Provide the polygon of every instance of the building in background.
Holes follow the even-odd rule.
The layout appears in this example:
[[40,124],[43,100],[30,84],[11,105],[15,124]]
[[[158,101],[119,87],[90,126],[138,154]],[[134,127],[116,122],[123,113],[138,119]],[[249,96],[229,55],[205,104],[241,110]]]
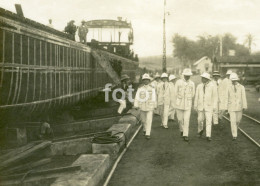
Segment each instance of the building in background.
[[213,65],[211,61],[211,59],[206,56],[203,57],[194,63],[192,67],[192,71],[195,73],[200,74],[204,72],[211,73],[212,71],[212,65]]

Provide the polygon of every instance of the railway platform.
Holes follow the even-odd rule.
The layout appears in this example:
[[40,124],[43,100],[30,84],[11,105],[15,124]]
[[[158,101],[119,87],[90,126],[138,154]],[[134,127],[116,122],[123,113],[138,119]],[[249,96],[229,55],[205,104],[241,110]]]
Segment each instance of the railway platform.
[[[117,167],[108,185],[112,186],[121,185],[129,186],[136,185],[148,186],[157,185],[230,185],[260,185],[260,176],[260,154],[259,147],[249,141],[249,140],[239,132],[237,141],[232,141],[230,126],[229,122],[225,120],[219,125],[212,128],[212,141],[208,143],[205,136],[201,138],[197,137],[197,117],[195,111],[192,110],[190,126],[189,142],[185,142],[180,136],[178,128],[177,122],[170,122],[168,130],[160,127],[160,120],[159,116],[154,116],[152,128],[151,139],[147,141],[140,131],[137,136]],[[242,123],[241,126],[245,125],[248,123]]]

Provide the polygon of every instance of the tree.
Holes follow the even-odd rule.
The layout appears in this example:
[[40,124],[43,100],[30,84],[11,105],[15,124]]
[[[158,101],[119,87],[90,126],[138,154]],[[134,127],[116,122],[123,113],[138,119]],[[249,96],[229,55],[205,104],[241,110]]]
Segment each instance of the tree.
[[[185,37],[178,34],[174,34],[172,41],[174,47],[174,51],[173,52],[175,57],[179,58],[183,64],[183,66],[187,66],[191,64],[193,62],[205,56],[210,57],[208,58],[213,58],[217,56],[220,56],[220,38],[218,35],[214,36],[208,35],[206,34],[198,36],[196,41],[191,40]],[[236,52],[236,56],[245,56],[249,55],[249,50],[244,46],[237,43],[236,42],[237,38],[232,35],[233,34],[227,33],[222,36],[222,55],[224,56],[228,56],[229,54],[229,50],[235,50]]]
[[255,40],[253,35],[249,33],[250,34],[246,35],[246,38],[244,44],[246,44],[248,46],[249,54],[251,54],[251,49],[252,45],[255,45],[254,40]]

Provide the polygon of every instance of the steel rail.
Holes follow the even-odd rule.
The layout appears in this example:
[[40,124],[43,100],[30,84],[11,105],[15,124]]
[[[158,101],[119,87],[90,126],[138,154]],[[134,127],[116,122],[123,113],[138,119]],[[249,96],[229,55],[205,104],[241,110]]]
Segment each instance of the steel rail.
[[117,159],[112,168],[108,176],[105,181],[104,185],[102,186],[107,186],[117,166],[120,161],[127,150],[131,144],[133,140],[136,136],[140,130],[142,126],[143,125],[140,125],[137,130],[134,134],[130,140],[127,144],[125,148]]
[[[244,135],[256,145],[260,148],[260,144],[257,142],[251,137],[243,130],[239,127],[238,128],[243,135]],[[226,120],[230,122],[230,120],[225,116],[223,116]]]
[[260,124],[260,121],[257,120],[250,116],[246,114],[244,114],[242,115],[254,121],[259,124]]

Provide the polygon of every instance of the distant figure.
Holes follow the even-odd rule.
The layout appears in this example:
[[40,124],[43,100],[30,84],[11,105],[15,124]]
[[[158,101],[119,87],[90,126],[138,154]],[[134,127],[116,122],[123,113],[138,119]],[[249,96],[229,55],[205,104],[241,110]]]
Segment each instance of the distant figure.
[[82,23],[80,27],[78,29],[78,35],[81,43],[86,43],[87,39],[86,39],[88,31],[88,29],[86,25],[84,24],[86,23],[84,20],[80,23]]
[[131,29],[128,34],[128,39],[129,43],[133,43],[133,31]]
[[49,19],[49,22],[47,26],[51,28],[53,28],[52,21],[52,19]]
[[53,139],[53,137],[54,137],[52,128],[51,128],[49,123],[45,122],[44,121],[40,127],[40,130],[39,139]]
[[71,34],[69,35],[72,35],[74,42],[75,40],[75,34],[77,30],[77,28],[75,24],[74,25],[75,21],[73,20],[69,22],[68,21],[66,28],[65,26],[65,31],[64,29],[65,33]]

